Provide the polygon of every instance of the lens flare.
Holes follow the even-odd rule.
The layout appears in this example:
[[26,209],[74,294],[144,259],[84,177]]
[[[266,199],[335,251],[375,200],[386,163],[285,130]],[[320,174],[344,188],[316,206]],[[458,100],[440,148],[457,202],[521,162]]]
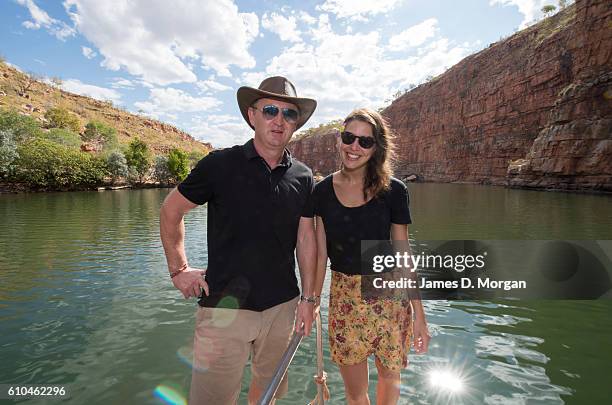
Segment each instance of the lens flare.
[[193,365],[193,347],[191,346],[181,346],[177,351],[177,355],[180,361],[185,364],[189,366],[191,368]]
[[154,391],[154,396],[162,400],[165,404],[174,405],[187,405],[187,401],[179,392],[172,388],[168,386],[164,385],[158,385]]
[[217,307],[219,308],[238,309],[239,307],[238,299],[233,296],[229,295],[224,297],[218,302],[218,303]]
[[457,375],[448,370],[431,370],[428,376],[430,385],[435,388],[441,391],[445,391],[451,393],[459,393],[463,391],[465,387],[463,380]]

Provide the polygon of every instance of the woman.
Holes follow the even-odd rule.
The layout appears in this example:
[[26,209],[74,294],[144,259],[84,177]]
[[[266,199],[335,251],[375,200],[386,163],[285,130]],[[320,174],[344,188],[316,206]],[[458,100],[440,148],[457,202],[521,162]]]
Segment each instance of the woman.
[[407,224],[411,223],[407,191],[404,184],[391,176],[391,161],[393,157],[392,136],[387,124],[379,113],[368,109],[359,109],[352,112],[345,120],[338,147],[342,164],[341,170],[330,175],[316,185],[312,201],[316,224],[318,255],[317,292],[321,292],[328,256],[331,263],[332,275],[329,310],[329,337],[332,360],[339,366],[344,382],[348,404],[369,404],[367,356],[374,354],[378,373],[377,404],[396,404],[399,398],[400,370],[407,366],[410,336],[414,332],[414,346],[417,353],[426,353],[429,339],[424,311],[420,300],[374,299],[361,297],[362,274],[361,270],[360,245],[362,240],[407,240]]

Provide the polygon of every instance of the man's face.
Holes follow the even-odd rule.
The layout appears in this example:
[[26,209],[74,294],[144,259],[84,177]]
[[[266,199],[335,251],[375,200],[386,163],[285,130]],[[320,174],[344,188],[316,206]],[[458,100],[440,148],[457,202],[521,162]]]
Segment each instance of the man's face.
[[[249,108],[248,113],[249,119],[255,130],[255,138],[264,146],[273,149],[284,148],[289,141],[296,127],[296,123],[288,122],[283,115],[283,109],[291,109],[298,111],[297,107],[293,104],[268,98],[258,99],[253,108]],[[270,115],[263,112],[264,108],[272,105],[278,108],[278,114],[272,118]]]

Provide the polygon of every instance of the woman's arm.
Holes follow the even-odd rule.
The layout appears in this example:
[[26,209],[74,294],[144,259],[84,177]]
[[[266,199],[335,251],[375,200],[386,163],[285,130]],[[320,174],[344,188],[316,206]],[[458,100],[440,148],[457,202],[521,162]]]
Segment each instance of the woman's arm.
[[328,256],[327,255],[325,230],[323,222],[321,217],[316,216],[315,229],[317,249],[317,256],[316,275],[314,289],[315,295],[320,296],[322,291],[326,272]]
[[[418,293],[418,285],[414,294],[411,294],[410,302],[414,316],[413,333],[414,338],[413,343],[416,353],[427,353],[430,338],[424,309]],[[391,223],[391,237],[392,241],[407,241],[401,245],[402,247],[408,250],[408,254],[411,255],[410,247],[408,242],[408,228],[406,224],[395,224]],[[417,269],[409,269],[412,271]]]

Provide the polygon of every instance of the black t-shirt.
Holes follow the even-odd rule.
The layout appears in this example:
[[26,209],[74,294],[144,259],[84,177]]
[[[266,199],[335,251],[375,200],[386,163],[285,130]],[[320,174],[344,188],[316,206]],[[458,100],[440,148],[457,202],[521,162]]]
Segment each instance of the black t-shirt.
[[253,139],[245,144],[211,152],[199,162],[189,175],[178,187],[179,193],[195,204],[208,203],[207,232],[208,256],[208,268],[206,278],[210,288],[210,295],[201,297],[199,304],[205,307],[227,307],[262,311],[296,297],[299,293],[295,270],[294,252],[296,245],[299,221],[313,188],[312,171],[306,166],[297,160],[286,150],[281,164],[272,170],[254,148]]
[[361,274],[361,240],[389,240],[391,224],[411,224],[407,187],[399,180],[392,177],[389,189],[361,206],[357,207],[346,207],[341,204],[337,197],[333,187],[333,176],[330,175],[316,185],[307,211],[309,216],[316,215],[321,217],[325,228],[327,252],[331,263],[332,270],[352,275]]

